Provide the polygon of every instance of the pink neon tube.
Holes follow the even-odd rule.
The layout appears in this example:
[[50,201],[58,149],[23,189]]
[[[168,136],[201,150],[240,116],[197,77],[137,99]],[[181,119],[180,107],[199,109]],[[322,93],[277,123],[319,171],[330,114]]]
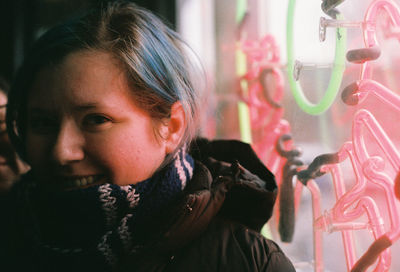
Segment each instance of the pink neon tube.
[[[379,169],[383,163],[383,159],[378,157],[370,158],[362,137],[355,137],[354,141],[358,148],[357,157],[360,163],[365,163],[364,172],[372,181],[384,188],[386,199],[386,203],[389,208],[391,224],[391,228],[388,232],[377,239],[355,265],[352,271],[363,271],[373,264],[376,259],[380,256],[382,252],[387,252],[387,249],[392,243],[400,238],[400,230],[399,213],[395,205],[394,197],[395,193],[391,179]],[[345,89],[342,95],[343,100],[349,104],[358,104],[371,92],[387,104],[393,106],[396,110],[400,110],[400,97],[384,86],[377,82],[371,79],[372,75],[372,68],[370,62],[366,60],[363,64],[359,82],[351,85]],[[374,24],[376,21],[379,11],[384,11],[389,15],[390,24],[394,27],[400,27],[400,14],[398,6],[393,1],[387,0],[378,0],[372,2],[367,11],[365,16],[364,35],[364,41],[367,48],[377,47],[378,45]],[[394,169],[399,169],[400,165],[400,158],[399,153],[389,138],[372,115],[365,111],[360,114],[360,122],[352,129],[357,131],[361,130],[361,124],[367,127],[376,140]]]
[[[292,159],[301,153],[291,152],[293,146],[292,139],[285,139],[283,144],[280,139],[290,132],[290,126],[288,122],[283,119],[283,109],[280,103],[283,97],[284,87],[284,77],[279,67],[280,63],[280,52],[272,35],[267,35],[259,41],[246,41],[242,42],[242,49],[245,53],[249,62],[249,67],[248,72],[241,78],[247,81],[249,85],[248,95],[242,99],[248,104],[250,113],[251,129],[257,133],[262,133],[260,139],[253,141],[253,147],[260,158],[263,158],[268,168],[275,174],[278,186],[280,188],[275,207],[275,217],[278,224],[279,233],[283,242],[291,242],[294,231],[294,218],[300,202],[301,186],[292,187],[292,178],[296,172],[296,168],[303,163],[298,160]],[[270,87],[266,82],[268,77],[274,80],[273,92],[271,92]]]
[[[386,202],[389,212],[391,223],[391,229],[378,237],[375,237],[376,241],[371,246],[355,265],[352,271],[362,271],[372,264],[374,260],[383,255],[388,253],[388,248],[392,243],[400,238],[400,215],[396,206],[395,191],[392,180],[383,172],[384,168],[384,163],[382,157],[371,157],[368,153],[364,140],[360,134],[362,126],[366,127],[378,143],[394,169],[400,169],[400,155],[398,151],[372,114],[365,110],[359,111],[359,121],[353,124],[354,135],[360,135],[354,138],[354,142],[360,147],[356,152],[358,160],[364,165],[363,170],[366,176],[373,182],[384,189]],[[379,92],[375,92],[380,94],[381,97],[386,98],[393,96],[385,87]],[[384,271],[390,267],[390,259],[382,257],[384,267],[380,270],[375,271]],[[373,85],[376,86],[375,81]]]
[[[325,166],[320,169],[325,172],[330,171],[332,174],[337,202],[332,209],[319,218],[315,218],[315,231],[314,235],[318,236],[320,230],[329,231],[342,231],[342,235],[345,251],[346,260],[349,271],[356,262],[354,243],[351,231],[357,229],[370,228],[376,241],[380,241],[384,236],[392,234],[397,236],[398,230],[397,224],[398,213],[392,201],[394,195],[393,186],[384,175],[372,171],[372,166],[376,165],[375,157],[370,158],[363,142],[361,126],[369,127],[369,130],[379,131],[375,136],[377,141],[384,139],[388,141],[381,130],[379,124],[373,121],[373,116],[363,109],[356,114],[353,123],[353,142],[346,142],[338,153],[338,163]],[[380,212],[374,200],[364,194],[367,183],[366,176],[375,180],[378,185],[384,188],[388,200],[387,203],[392,219],[391,223],[392,227],[390,231],[385,234],[383,222]],[[348,192],[345,192],[345,184],[339,168],[338,164],[348,158],[351,160],[353,170],[356,178],[356,182]],[[379,259],[374,271],[385,271],[390,267],[391,259],[390,250],[383,247],[377,256]],[[368,220],[367,224],[352,223],[352,221],[366,213]],[[390,153],[392,147],[390,143],[380,143],[380,146],[387,146],[386,150]],[[321,256],[321,246],[315,245],[316,256]],[[316,260],[316,271],[322,266],[321,259]],[[317,195],[312,199],[317,203]],[[388,156],[396,157],[396,154],[389,154]],[[396,158],[391,160],[396,161]]]
[[[395,204],[393,184],[390,178],[381,171],[383,159],[379,157],[371,157],[368,153],[364,139],[361,133],[363,127],[367,128],[378,144],[394,169],[399,169],[400,165],[400,155],[396,148],[372,114],[365,110],[360,110],[356,115],[353,125],[353,142],[355,146],[356,156],[359,164],[364,166],[363,171],[367,177],[379,186],[383,188],[385,193],[387,206],[389,210],[391,223],[391,227],[389,231],[377,237],[378,232],[374,235],[376,240],[367,251],[354,266],[352,271],[361,271],[374,263],[370,260],[379,258],[378,264],[374,271],[384,271],[390,267],[389,249],[387,249],[394,241],[399,239],[400,234],[400,216]],[[368,79],[358,81],[356,86],[346,88],[342,96],[344,101],[352,101],[357,104],[367,96],[371,92],[378,97],[385,103],[393,107],[397,110],[400,110],[400,98],[389,89],[375,81]]]
[[[380,163],[378,159],[369,162],[369,167],[365,169],[368,175],[374,180],[378,180],[384,187],[387,204],[390,210],[390,217],[392,228],[386,235],[376,241],[356,265],[356,269],[370,265],[371,261],[367,259],[375,259],[379,252],[390,246],[394,241],[399,239],[400,234],[399,215],[395,206],[394,191],[390,178],[383,173],[377,171]],[[369,92],[372,92],[386,103],[394,107],[395,109],[400,110],[400,97],[384,86],[370,79],[372,75],[370,63],[364,62],[360,81],[356,83],[358,91],[352,93],[357,96],[357,100],[363,100]],[[377,141],[395,170],[400,168],[400,154],[374,118],[365,113],[364,121],[370,131],[376,139],[381,139]],[[398,6],[392,1],[387,0],[385,1],[376,1],[372,2],[365,16],[365,22],[375,22],[379,11],[383,10],[389,15],[390,23],[395,27],[400,27],[400,14]],[[378,45],[375,29],[371,28],[364,28],[364,41],[367,47],[373,47]],[[364,146],[360,150],[358,156],[361,161],[365,161],[369,157],[365,147],[365,144],[360,137],[360,146]]]
[[[313,228],[314,230],[313,234],[314,246],[314,262],[315,260],[314,271],[317,272],[324,272],[323,255],[323,238],[321,230],[317,230],[314,226]],[[312,179],[307,182],[307,187],[310,191],[312,196],[312,205],[313,215],[314,221],[321,216],[321,194],[318,185]]]
[[[254,149],[261,158],[265,158],[269,154],[270,166],[281,165],[278,161],[277,153],[273,151],[276,142],[279,136],[291,130],[288,122],[282,119],[283,113],[283,109],[280,105],[283,96],[284,86],[284,81],[282,73],[278,67],[280,59],[280,52],[272,35],[266,35],[259,41],[243,41],[241,45],[243,51],[246,55],[249,62],[249,67],[248,72],[241,78],[249,82],[249,89],[248,96],[242,98],[249,105],[251,124],[252,128],[262,130],[262,139],[253,143]],[[268,74],[273,77],[275,84],[273,96],[265,81]]]
[[[359,260],[355,265],[352,270],[354,272],[364,271],[371,265],[372,265],[381,253],[382,252],[391,246],[394,240],[385,235],[384,235],[379,238],[371,245],[367,251]],[[400,172],[399,170],[397,176],[395,179],[395,183],[394,188],[396,197],[400,200]],[[398,229],[392,234],[398,239],[400,235],[400,229]]]
[[363,126],[367,127],[378,143],[394,169],[400,169],[400,154],[385,132],[373,116],[372,114],[365,110],[359,111],[360,121],[354,123],[354,129],[360,137],[354,137],[354,141],[360,148],[356,150],[356,154],[359,161],[364,167],[363,168],[364,174],[373,182],[384,189],[386,197],[386,204],[389,209],[391,224],[391,230],[387,234],[392,241],[396,238],[392,235],[400,228],[400,214],[396,207],[396,203],[393,182],[383,171],[384,169],[384,163],[382,157],[371,157],[368,153],[366,146],[360,133],[362,125]]
[[362,102],[366,97],[370,93],[372,93],[384,102],[391,106],[395,109],[400,111],[400,97],[391,90],[378,82],[370,79],[364,79],[356,82],[348,86],[343,90],[342,95],[342,99],[346,104],[351,105],[356,105]]
[[[356,259],[355,246],[354,237],[352,231],[348,229],[342,229],[341,233],[344,247],[347,267],[351,267],[354,263]],[[341,169],[338,164],[324,167],[322,170],[327,171],[330,169],[332,177],[335,190],[335,194],[337,202],[345,193],[345,184]],[[349,144],[345,144],[343,148],[345,150],[349,149]],[[325,220],[329,218],[329,214],[325,214]],[[339,155],[339,159],[341,160],[345,159],[340,156]]]
[[[342,235],[348,269],[354,272],[364,271],[378,259],[377,263],[373,271],[377,272],[386,271],[390,268],[391,258],[389,247],[393,241],[398,239],[400,235],[400,217],[395,205],[393,183],[390,179],[382,170],[383,158],[370,156],[367,149],[362,132],[362,127],[367,128],[377,142],[394,169],[400,169],[400,157],[394,145],[374,117],[368,111],[362,110],[357,112],[353,121],[352,142],[345,143],[338,153],[338,162],[330,165],[323,166],[321,171],[330,171],[332,175],[337,201],[333,208],[318,218],[314,218],[314,235],[318,235],[320,231],[342,231]],[[364,60],[359,81],[346,88],[342,94],[342,99],[349,105],[359,104],[371,91],[382,100],[396,109],[400,110],[400,98],[389,89],[375,81],[371,80],[372,70],[370,61]],[[364,18],[363,28],[364,40],[366,47],[376,54],[375,48],[379,48],[376,37],[375,26],[378,12],[382,10],[389,14],[391,25],[400,27],[400,14],[399,9],[393,1],[376,0],[371,3]],[[386,233],[380,212],[374,200],[365,194],[367,183],[367,178],[379,186],[384,190],[391,223],[390,229]],[[364,255],[357,261],[352,234],[352,230],[368,228],[372,231],[375,241]],[[338,164],[349,157],[356,179],[355,183],[349,191],[345,191],[344,181]],[[316,243],[314,249],[316,254],[315,261],[315,272],[322,268],[322,251],[321,244]],[[366,224],[351,222],[363,215],[367,215],[368,220]],[[313,202],[319,203],[318,193],[313,196]],[[351,58],[356,59],[354,53]],[[400,185],[397,185],[399,189],[400,196]]]
[[[400,26],[400,15],[399,8],[394,1],[388,0],[374,0],[370,5],[364,17],[364,22],[363,30],[364,42],[367,48],[377,47],[378,45],[375,28],[377,17],[380,11],[385,11],[389,16],[391,22],[393,26]],[[368,62],[363,63],[360,79],[370,79],[372,75],[372,70],[370,62],[366,61]]]
[[[337,202],[332,210],[332,219],[334,223],[347,222],[351,222],[366,213],[368,217],[368,226],[373,226],[371,229],[375,239],[384,234],[384,226],[380,223],[382,220],[378,207],[371,197],[367,197],[363,194],[366,188],[366,180],[361,170],[361,167],[355,158],[354,153],[354,145],[350,142],[345,144],[339,152],[339,161],[343,161],[347,157],[349,158],[353,166],[353,170],[356,178],[356,184],[346,193],[342,176],[335,173],[332,174],[333,177],[334,187],[336,191]],[[344,244],[348,269],[349,269],[355,264],[355,255],[354,242],[351,240],[350,233],[342,233]],[[379,269],[386,267],[387,263],[390,262],[390,254],[385,252],[374,271],[382,271]],[[357,229],[357,225],[353,225],[350,229]],[[352,207],[356,202],[356,205],[353,209]]]
[[[348,269],[352,267],[356,260],[354,241],[351,230],[366,228],[372,226],[372,230],[375,239],[381,236],[385,232],[381,223],[382,219],[379,213],[379,210],[372,198],[363,196],[365,180],[359,171],[360,167],[354,157],[353,146],[351,142],[347,142],[338,153],[339,160],[337,164],[327,165],[321,168],[323,172],[330,171],[332,174],[337,202],[332,210],[326,211],[324,215],[314,219],[314,235],[319,242],[320,240],[320,231],[341,231],[343,240],[347,265]],[[359,181],[352,187],[350,191],[345,192],[345,183],[338,164],[347,158],[350,158],[355,167],[355,175]],[[322,245],[317,242],[314,247],[315,255],[315,271],[320,271],[319,269],[323,267],[322,260]],[[390,265],[390,251],[384,251],[374,271],[381,271]],[[351,221],[359,217],[365,213],[368,215],[368,224],[361,225]],[[313,205],[319,205],[318,194],[313,194]],[[352,204],[357,204],[354,208]]]

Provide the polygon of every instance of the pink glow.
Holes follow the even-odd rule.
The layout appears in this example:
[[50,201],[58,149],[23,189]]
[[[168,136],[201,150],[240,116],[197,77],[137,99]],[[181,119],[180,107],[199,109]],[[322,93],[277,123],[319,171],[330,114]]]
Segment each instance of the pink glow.
[[[314,217],[314,231],[316,236],[322,230],[327,232],[342,231],[343,242],[348,269],[360,267],[365,267],[364,262],[356,262],[355,245],[350,231],[362,229],[369,229],[372,233],[375,240],[371,247],[378,247],[380,251],[373,251],[375,257],[378,261],[373,271],[387,271],[390,267],[391,261],[390,245],[400,237],[400,215],[396,203],[393,179],[383,172],[385,159],[389,162],[394,169],[400,169],[400,154],[386,133],[375,118],[369,111],[362,109],[357,112],[353,120],[352,135],[352,141],[345,143],[337,154],[339,159],[338,164],[324,165],[320,171],[331,173],[334,185],[337,202],[334,207],[318,218]],[[384,189],[386,205],[390,218],[390,226],[386,226],[379,209],[374,199],[365,192],[369,181]],[[371,90],[387,103],[390,101],[390,105],[397,106],[398,97],[387,89],[373,81],[366,79],[364,87]],[[346,191],[344,179],[341,173],[340,163],[349,158],[355,175],[355,182],[350,190]],[[385,156],[384,158],[369,154],[368,147],[372,142],[365,143],[365,130],[369,132]],[[360,217],[365,213],[368,219],[366,223],[353,222]],[[318,252],[322,250],[321,244],[315,244],[314,250]],[[323,259],[316,259],[316,269],[323,265],[318,263]],[[361,258],[360,260],[371,260],[371,253],[367,252],[370,258]],[[313,201],[317,201],[318,195],[313,196]],[[316,257],[323,253],[316,253]],[[388,246],[379,246],[383,243]],[[385,231],[385,225],[388,230]]]
[[[292,169],[291,165],[286,165],[289,163],[288,158],[279,153],[276,147],[283,135],[289,134],[291,130],[288,122],[282,118],[284,113],[281,103],[284,93],[284,78],[280,66],[280,52],[273,36],[267,34],[259,41],[241,41],[242,50],[246,54],[248,63],[248,71],[240,80],[246,80],[249,86],[247,95],[242,94],[241,97],[246,102],[249,107],[251,124],[253,136],[253,147],[258,156],[264,161],[266,165],[275,175],[278,186],[280,189],[283,179],[292,179],[293,174],[284,173],[284,169]],[[299,208],[302,186],[297,186],[294,190],[295,197],[294,202],[295,213]],[[280,199],[279,194],[276,201],[275,212],[276,222],[280,222]],[[282,145],[285,151],[289,151],[293,149],[293,141],[287,138]],[[267,80],[267,76],[272,77],[274,85],[268,84]],[[291,180],[287,180],[286,182],[291,182]]]
[[[392,178],[383,171],[386,160],[396,172],[400,167],[400,154],[391,140],[374,116],[368,110],[361,109],[354,115],[352,130],[352,141],[345,143],[338,153],[339,163],[323,166],[320,171],[331,172],[337,201],[334,207],[319,217],[314,217],[314,237],[321,231],[341,231],[348,270],[355,271],[364,271],[370,266],[377,263],[373,271],[379,272],[389,270],[391,263],[391,255],[389,246],[400,237],[400,216],[398,208],[396,207],[395,188]],[[360,79],[356,84],[351,85],[344,90],[342,97],[345,102],[352,105],[359,105],[371,93],[378,97],[384,105],[388,105],[396,110],[400,110],[400,97],[391,90],[372,79],[372,64],[369,60],[362,63]],[[364,41],[367,48],[379,47],[376,36],[376,22],[379,11],[386,11],[392,27],[398,28],[400,24],[400,14],[399,9],[393,1],[387,0],[376,0],[371,3],[365,15],[363,27]],[[357,262],[352,230],[369,229],[375,240],[370,247]],[[390,222],[390,227],[384,220],[381,214],[382,207],[378,208],[373,196],[368,195],[366,188],[370,182],[380,187],[384,191],[386,207],[388,211]],[[340,166],[339,164],[349,157],[355,177],[355,181],[350,190],[346,191],[345,184]],[[367,143],[364,131],[368,131],[385,157],[379,156],[367,149],[371,142]],[[317,256],[322,255],[322,245],[317,243],[313,246]],[[315,272],[322,266],[322,258],[316,259]],[[367,222],[356,222],[363,214],[367,214]],[[318,194],[314,192],[313,203],[319,203]],[[400,185],[396,184],[399,189]]]
[[[363,33],[365,46],[368,48],[379,46],[376,35],[376,24],[378,15],[380,11],[385,11],[390,19],[390,23],[395,27],[400,27],[400,13],[399,8],[394,1],[388,0],[374,0],[370,5],[364,17]],[[363,63],[360,78],[363,79],[370,79],[372,76],[372,63],[368,61]],[[400,37],[396,38],[400,41]]]
[[[312,194],[312,198],[314,225],[314,241],[315,271],[322,271],[323,267],[322,248],[322,231],[328,232],[341,231],[347,264],[349,270],[353,267],[357,260],[355,246],[352,231],[363,229],[369,229],[372,233],[375,240],[398,229],[398,212],[395,208],[390,210],[391,217],[395,219],[391,223],[391,230],[385,233],[383,219],[377,206],[373,198],[365,193],[368,180],[363,170],[365,170],[355,154],[360,153],[359,146],[354,145],[352,142],[346,142],[337,154],[338,156],[338,163],[322,166],[321,172],[331,172],[335,190],[335,194],[337,201],[332,209],[326,211],[321,216],[320,207],[320,194],[316,184],[307,182],[307,186],[310,190]],[[351,189],[346,192],[345,183],[340,164],[347,159],[350,159],[356,180]],[[390,249],[384,249],[380,254],[378,261],[374,271],[386,271],[390,268],[391,258]],[[388,184],[375,181],[377,185],[384,187],[387,193],[386,197],[390,199],[395,195],[390,193],[392,186],[387,186]],[[355,118],[353,123],[358,124],[365,114],[363,110],[358,113]],[[360,218],[363,214],[367,215],[367,222],[355,222],[356,219]],[[358,129],[354,129],[353,132],[354,139],[362,137]],[[388,201],[389,206],[395,204]],[[379,129],[376,126],[372,129]],[[366,147],[362,144],[361,148]]]
[[[326,232],[341,231],[348,269],[354,271],[362,271],[373,264],[377,259],[377,263],[373,271],[386,271],[390,268],[391,260],[390,245],[400,237],[400,213],[396,205],[395,190],[393,179],[383,171],[386,160],[396,172],[400,167],[400,154],[388,135],[373,115],[365,109],[360,109],[354,116],[352,130],[352,141],[345,143],[338,153],[338,163],[322,166],[321,171],[331,173],[334,185],[337,202],[334,207],[318,218],[314,218],[314,236],[321,230]],[[400,110],[400,98],[389,89],[375,81],[369,79],[365,79],[358,82],[357,87],[351,94],[361,101],[370,93],[378,97],[384,105],[388,105],[396,110]],[[369,229],[372,233],[375,240],[365,254],[357,261],[351,230]],[[386,208],[387,208],[391,225],[386,224],[381,214],[382,207],[378,208],[373,196],[369,196],[366,189],[369,183],[373,183],[384,190]],[[346,191],[344,179],[341,173],[340,163],[348,158],[349,157],[355,177],[355,181],[350,190]],[[366,131],[372,136],[372,140],[377,144],[383,156],[376,156],[377,150],[367,150],[372,143],[370,138],[366,137]],[[366,213],[368,221],[364,223],[354,221],[359,218]],[[318,263],[323,259],[316,259],[316,270],[324,265]],[[322,251],[321,245],[315,244],[315,251]],[[318,195],[313,195],[313,201],[318,202]],[[315,255],[321,256],[321,252]]]
[[[287,121],[282,119],[283,113],[283,108],[279,106],[283,97],[284,85],[283,73],[277,67],[280,61],[280,52],[272,35],[267,35],[259,41],[243,41],[241,46],[243,51],[247,57],[249,70],[240,80],[246,80],[249,85],[249,90],[247,96],[241,95],[242,98],[249,106],[252,130],[259,134],[253,136],[255,139],[253,143],[253,147],[260,158],[264,160],[272,172],[276,174],[280,172],[283,166],[284,162],[275,150],[275,144],[279,136],[290,132],[290,126]],[[274,90],[269,90],[264,78],[269,74],[273,77],[275,84]]]

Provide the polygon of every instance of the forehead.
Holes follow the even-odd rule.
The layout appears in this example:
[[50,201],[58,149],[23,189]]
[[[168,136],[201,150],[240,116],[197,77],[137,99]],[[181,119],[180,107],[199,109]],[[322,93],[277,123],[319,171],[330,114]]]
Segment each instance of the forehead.
[[123,71],[118,63],[110,54],[100,51],[93,51],[85,50],[69,54],[59,63],[50,65],[44,68],[39,72],[34,81],[28,99],[28,105],[40,105],[46,102],[51,103],[86,102],[88,103],[100,98],[105,97],[116,91],[124,92],[129,95],[131,92]]

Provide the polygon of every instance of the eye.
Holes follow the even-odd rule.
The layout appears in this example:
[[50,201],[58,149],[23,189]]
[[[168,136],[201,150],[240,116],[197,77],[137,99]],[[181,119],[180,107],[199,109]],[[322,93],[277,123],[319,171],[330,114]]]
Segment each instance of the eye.
[[111,119],[103,115],[99,114],[92,114],[85,116],[85,118],[83,120],[83,126],[88,129],[93,130],[101,129],[102,128],[108,124],[111,123]]

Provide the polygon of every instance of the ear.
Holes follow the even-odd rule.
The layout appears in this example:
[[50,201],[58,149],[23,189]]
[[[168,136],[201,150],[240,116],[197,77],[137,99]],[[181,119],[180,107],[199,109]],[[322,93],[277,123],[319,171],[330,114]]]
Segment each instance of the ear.
[[178,101],[172,105],[171,110],[171,114],[167,124],[167,134],[165,139],[166,149],[167,154],[172,152],[176,149],[182,138],[186,128],[186,122],[185,113],[182,104]]

